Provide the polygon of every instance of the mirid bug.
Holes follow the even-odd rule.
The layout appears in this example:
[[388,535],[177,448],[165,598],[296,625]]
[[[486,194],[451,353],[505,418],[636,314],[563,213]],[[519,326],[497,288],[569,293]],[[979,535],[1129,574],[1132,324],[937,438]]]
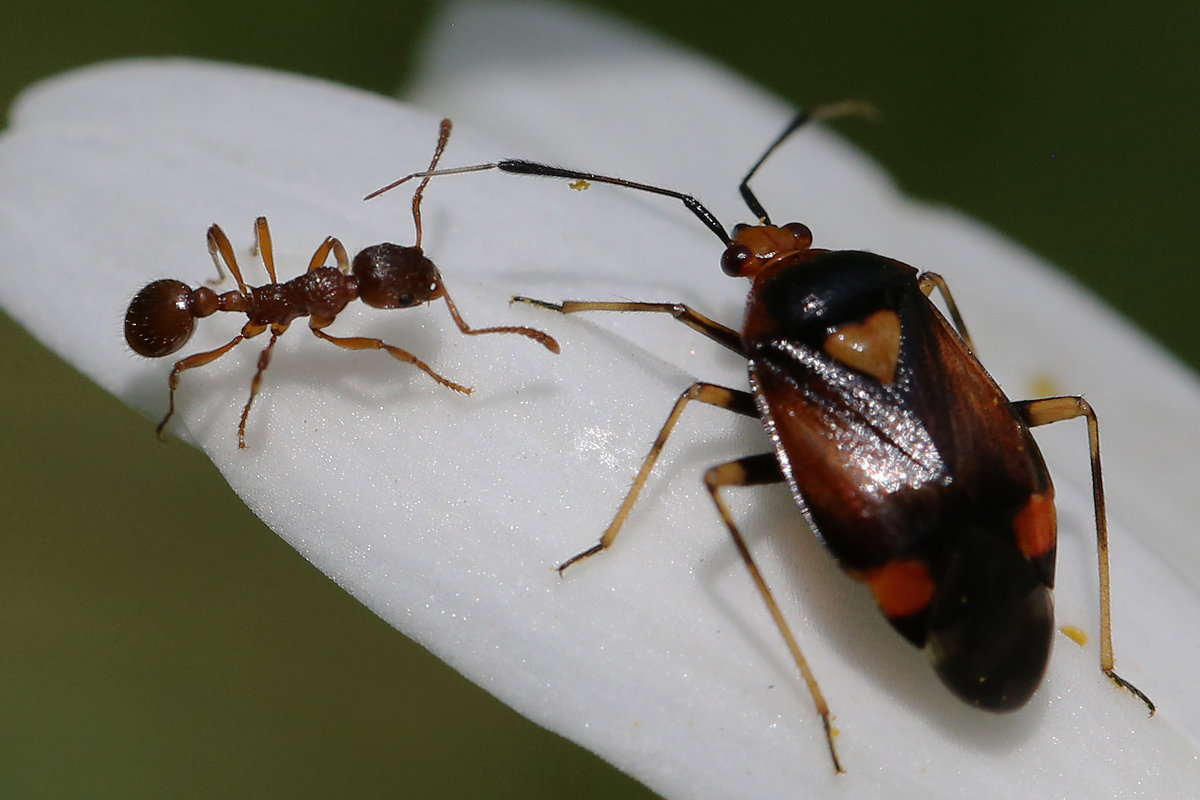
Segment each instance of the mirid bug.
[[[554,353],[560,352],[557,342],[543,331],[517,326],[474,328],[467,326],[447,292],[439,270],[421,249],[422,229],[420,207],[427,179],[413,192],[412,211],[416,234],[414,246],[381,243],[361,250],[351,262],[341,241],[330,236],[315,250],[305,273],[284,283],[278,283],[269,228],[264,216],[254,222],[255,246],[271,281],[258,287],[246,285],[228,237],[215,223],[207,231],[208,248],[220,280],[224,280],[223,261],[237,281],[238,289],[219,294],[206,285],[193,289],[179,280],[161,279],[148,284],[132,299],[125,317],[126,343],[140,355],[158,358],[176,352],[191,338],[196,320],[220,311],[244,313],[248,318],[240,333],[223,346],[180,359],[169,375],[169,408],[156,430],[160,438],[175,409],[175,394],[182,372],[215,361],[244,340],[271,330],[270,341],[260,354],[249,397],[243,409],[238,428],[239,448],[244,448],[246,421],[278,338],[296,318],[308,316],[310,331],[319,338],[349,350],[379,349],[423,371],[441,385],[464,394],[473,390],[444,377],[411,353],[375,338],[334,336],[324,331],[347,305],[357,298],[378,309],[408,308],[440,298],[463,334],[511,333],[533,338]],[[443,120],[430,170],[434,169],[446,146],[451,128],[450,120]],[[338,266],[325,265],[332,253]]]
[[[666,313],[748,360],[750,392],[698,381],[680,394],[612,521],[596,544],[559,565],[560,571],[612,546],[687,403],[696,401],[762,420],[773,450],[709,468],[703,480],[807,686],[822,720],[835,770],[840,771],[827,704],[810,667],[720,494],[721,488],[786,482],[813,529],[847,573],[868,586],[882,612],[900,634],[927,652],[938,675],[954,694],[976,707],[994,711],[1016,710],[1028,701],[1045,674],[1054,630],[1052,595],[1056,548],[1055,490],[1029,428],[1083,416],[1088,426],[1100,584],[1100,667],[1106,676],[1144,701],[1152,715],[1155,707],[1143,693],[1115,673],[1111,634],[1107,534],[1096,414],[1081,396],[1065,396],[1010,402],[981,364],[950,291],[940,276],[873,253],[812,248],[812,232],[800,222],[775,227],[748,184],[775,148],[812,119],[862,110],[845,104],[797,115],[748,171],[738,190],[758,223],[736,226],[730,234],[697,199],[674,190],[517,159],[413,174],[379,191],[418,177],[489,170],[607,184],[678,199],[723,241],[722,271],[752,281],[740,333],[680,303],[518,300],[560,312],[605,311]],[[949,322],[929,299],[936,288],[947,306]]]

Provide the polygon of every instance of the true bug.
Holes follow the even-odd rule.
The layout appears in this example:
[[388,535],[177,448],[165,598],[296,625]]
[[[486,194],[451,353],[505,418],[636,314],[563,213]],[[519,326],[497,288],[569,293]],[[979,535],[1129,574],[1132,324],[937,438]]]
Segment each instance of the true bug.
[[[418,177],[488,170],[614,185],[678,199],[724,242],[723,272],[752,281],[741,333],[678,303],[520,300],[563,313],[602,311],[666,313],[748,360],[750,392],[697,381],[678,398],[617,513],[598,543],[558,566],[560,571],[612,546],[685,406],[694,400],[762,420],[774,450],[709,468],[703,480],[814,699],[836,771],[842,771],[832,739],[829,705],[720,494],[720,488],[786,482],[812,527],[848,574],[868,585],[885,617],[909,642],[926,649],[940,678],[961,699],[980,708],[1002,712],[1023,706],[1043,679],[1054,629],[1051,591],[1055,569],[1056,521],[1051,478],[1028,428],[1081,416],[1087,419],[1099,561],[1101,668],[1108,677],[1140,698],[1154,714],[1154,705],[1142,692],[1115,673],[1111,636],[1107,534],[1096,414],[1081,396],[1010,402],[979,362],[956,305],[943,278],[871,252],[813,249],[811,231],[801,223],[774,226],[748,183],[779,144],[812,119],[862,110],[851,104],[798,113],[749,170],[738,189],[758,223],[726,230],[696,198],[670,189],[518,159],[410,175],[379,191]],[[952,320],[946,320],[928,297],[937,288]]]
[[[132,299],[125,317],[125,340],[134,351],[146,357],[161,357],[176,352],[191,338],[196,320],[220,311],[244,313],[248,318],[240,333],[221,347],[186,357],[175,363],[169,378],[169,409],[156,429],[160,438],[175,409],[175,394],[181,372],[215,361],[242,341],[270,330],[272,337],[260,356],[238,427],[239,448],[244,448],[246,421],[278,338],[296,318],[308,316],[313,335],[349,350],[378,349],[417,367],[445,387],[468,394],[472,389],[445,378],[413,354],[375,338],[332,336],[324,330],[351,301],[358,299],[375,308],[408,308],[442,297],[455,323],[463,334],[513,333],[528,336],[558,354],[558,342],[542,331],[518,326],[471,328],[465,323],[447,292],[437,267],[423,254],[420,206],[427,180],[422,181],[413,195],[412,212],[416,232],[414,246],[383,243],[364,248],[351,262],[341,241],[329,236],[314,252],[305,273],[282,284],[277,281],[270,230],[264,216],[255,221],[255,251],[260,255],[271,282],[260,286],[246,285],[229,240],[216,223],[207,230],[208,249],[220,279],[224,281],[223,261],[232,273],[239,288],[220,294],[205,285],[194,289],[175,279],[154,280]],[[434,169],[446,146],[451,129],[450,120],[443,120],[430,170]],[[325,265],[332,253],[338,267]]]

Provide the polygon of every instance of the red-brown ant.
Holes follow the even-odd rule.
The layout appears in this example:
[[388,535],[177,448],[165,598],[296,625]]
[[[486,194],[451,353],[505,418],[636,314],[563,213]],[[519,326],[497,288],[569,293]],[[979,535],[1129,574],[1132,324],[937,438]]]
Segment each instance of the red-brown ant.
[[[442,385],[467,395],[472,389],[449,380],[409,352],[372,337],[335,337],[323,331],[349,303],[358,298],[377,309],[406,308],[442,298],[462,334],[515,333],[534,339],[556,354],[560,349],[556,341],[542,331],[518,326],[471,328],[463,320],[445,288],[440,272],[421,249],[422,230],[420,206],[427,179],[414,192],[412,207],[416,236],[414,246],[383,243],[364,248],[351,262],[341,241],[328,236],[313,254],[306,272],[282,284],[277,281],[270,231],[264,216],[255,221],[255,251],[261,258],[271,281],[258,287],[246,285],[228,238],[216,223],[207,230],[208,248],[221,281],[225,278],[222,261],[230,268],[239,288],[220,294],[205,285],[194,289],[175,279],[154,280],[132,299],[125,317],[125,336],[130,347],[140,355],[157,358],[176,352],[191,338],[196,320],[220,311],[243,313],[249,318],[238,335],[220,347],[183,358],[175,363],[169,377],[169,408],[156,430],[160,438],[175,409],[175,395],[181,372],[213,362],[244,340],[271,330],[271,340],[261,352],[248,399],[242,411],[238,428],[239,448],[244,448],[246,421],[277,339],[295,319],[308,315],[313,335],[349,350],[378,349],[417,367]],[[434,169],[448,141],[452,123],[443,119],[430,170]],[[332,252],[338,266],[325,265]]]

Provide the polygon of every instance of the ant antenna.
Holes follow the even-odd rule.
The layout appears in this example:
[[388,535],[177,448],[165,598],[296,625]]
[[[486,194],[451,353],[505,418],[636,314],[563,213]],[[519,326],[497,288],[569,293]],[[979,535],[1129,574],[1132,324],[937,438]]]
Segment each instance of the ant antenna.
[[439,136],[433,157],[422,181],[414,193],[412,204],[413,217],[415,226],[415,248],[421,249],[422,229],[420,205],[423,198],[423,193],[430,180],[438,162],[447,144],[451,132],[452,124],[450,118],[445,118],[440,122]]

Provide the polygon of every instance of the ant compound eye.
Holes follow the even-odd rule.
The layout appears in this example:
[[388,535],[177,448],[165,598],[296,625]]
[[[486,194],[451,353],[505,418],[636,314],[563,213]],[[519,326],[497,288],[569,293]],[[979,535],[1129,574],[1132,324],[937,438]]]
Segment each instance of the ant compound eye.
[[165,279],[151,282],[136,294],[129,306],[125,319],[125,338],[131,349],[143,356],[156,358],[168,355],[180,349],[190,338],[195,326],[195,318],[190,305],[192,289],[178,280]]
[[726,249],[721,259],[721,268],[724,273],[732,277],[741,277],[746,265],[752,260],[753,254],[749,247],[741,244],[731,244]]
[[422,303],[430,299],[431,287],[435,285],[437,271],[433,264],[418,247],[406,247],[390,243],[385,243],[366,248],[356,255],[352,264],[352,272],[357,282],[359,297],[368,305],[379,308],[402,308]]

